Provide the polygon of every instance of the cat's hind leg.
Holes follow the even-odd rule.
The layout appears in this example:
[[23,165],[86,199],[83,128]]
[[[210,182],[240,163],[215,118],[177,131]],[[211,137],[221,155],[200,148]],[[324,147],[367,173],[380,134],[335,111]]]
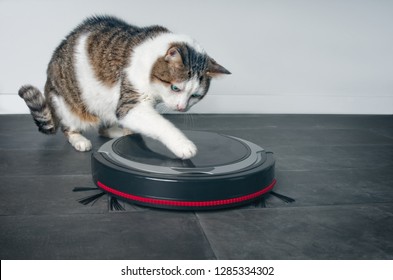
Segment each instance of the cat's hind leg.
[[109,138],[116,138],[127,135],[132,134],[132,132],[131,130],[126,128],[122,128],[116,125],[110,126],[109,126],[105,124],[101,124],[98,131],[101,136]]
[[[62,130],[69,143],[78,151],[84,152],[91,150],[92,146],[91,142],[81,134],[81,131],[84,131],[89,128],[96,127],[99,121],[97,117],[90,115],[83,110],[79,108],[74,104],[71,105],[65,102],[64,98],[62,96],[53,94],[51,97],[52,103],[60,122]],[[77,113],[73,112],[70,108],[72,106]]]

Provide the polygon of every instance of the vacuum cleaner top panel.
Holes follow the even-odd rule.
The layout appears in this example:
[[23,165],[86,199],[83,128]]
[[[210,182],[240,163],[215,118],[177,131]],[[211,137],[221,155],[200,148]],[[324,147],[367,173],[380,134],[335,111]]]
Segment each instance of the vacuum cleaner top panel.
[[188,160],[177,159],[161,142],[136,134],[112,140],[103,145],[97,152],[103,153],[113,161],[121,165],[126,167],[148,172],[178,175],[185,174],[207,174],[214,175],[235,172],[265,161],[266,157],[262,148],[248,141],[234,137],[209,132],[197,131],[184,131],[188,138],[193,141],[198,148],[198,152],[196,156]]

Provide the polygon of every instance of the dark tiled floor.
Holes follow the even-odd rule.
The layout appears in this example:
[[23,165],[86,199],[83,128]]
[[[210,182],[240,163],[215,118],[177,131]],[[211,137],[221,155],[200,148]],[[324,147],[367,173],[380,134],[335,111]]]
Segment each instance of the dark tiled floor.
[[[255,115],[172,115],[166,116],[181,128],[214,131],[241,137],[254,142],[275,153],[277,185],[276,191],[296,199],[295,203],[287,204],[273,196],[267,197],[265,209],[256,204],[226,210],[194,213],[156,210],[122,203],[126,211],[118,212],[109,210],[107,197],[103,197],[92,206],[81,205],[76,201],[87,194],[71,191],[75,187],[82,186],[93,187],[90,174],[90,153],[77,153],[68,145],[62,135],[48,136],[39,133],[28,115],[1,115],[0,123],[0,259],[393,259],[393,116]],[[87,134],[96,149],[107,140],[98,136],[94,131]]]

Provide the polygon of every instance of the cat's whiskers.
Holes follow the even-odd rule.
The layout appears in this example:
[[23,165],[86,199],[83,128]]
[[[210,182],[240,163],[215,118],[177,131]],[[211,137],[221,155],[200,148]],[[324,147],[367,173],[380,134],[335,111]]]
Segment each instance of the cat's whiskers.
[[162,103],[160,103],[156,106],[156,110],[161,114],[165,114],[171,111],[170,110],[170,109]]
[[194,114],[188,113],[184,113],[183,123],[185,127],[185,128],[189,129],[193,129],[195,126],[193,115]]

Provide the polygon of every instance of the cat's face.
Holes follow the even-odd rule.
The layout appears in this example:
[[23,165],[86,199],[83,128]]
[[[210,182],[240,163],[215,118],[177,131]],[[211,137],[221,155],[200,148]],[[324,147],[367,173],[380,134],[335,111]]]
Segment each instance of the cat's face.
[[169,108],[173,110],[182,112],[186,111],[201,100],[206,94],[209,88],[210,84],[212,78],[223,74],[230,74],[230,72],[218,64],[205,53],[197,51],[186,44],[175,44],[170,47],[165,55],[157,60],[153,67],[151,75],[152,86],[161,101]]

